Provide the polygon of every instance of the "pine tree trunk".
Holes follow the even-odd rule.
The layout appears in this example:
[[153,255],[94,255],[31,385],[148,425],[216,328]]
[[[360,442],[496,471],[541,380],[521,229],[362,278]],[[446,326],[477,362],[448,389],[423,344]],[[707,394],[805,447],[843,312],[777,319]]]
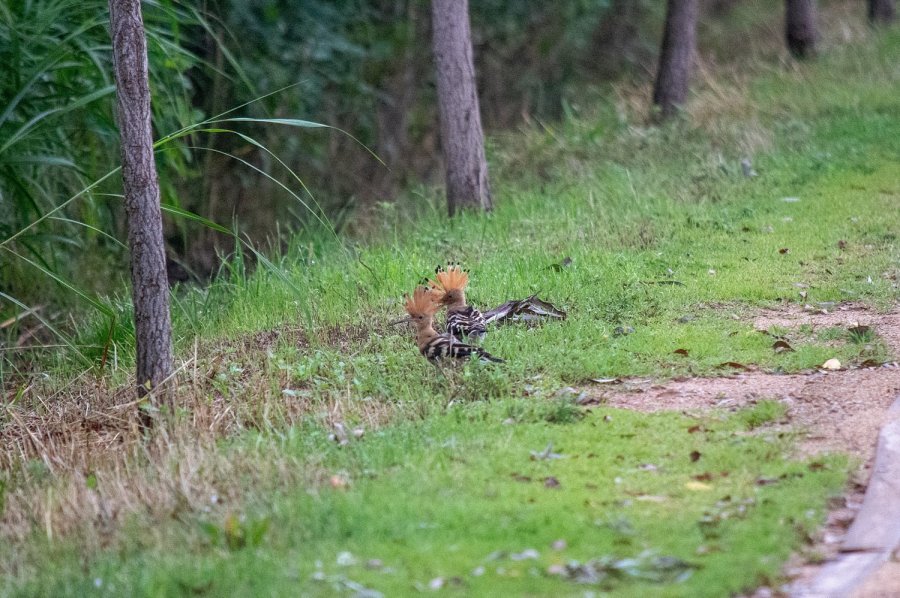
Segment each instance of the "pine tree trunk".
[[696,50],[696,29],[699,13],[698,0],[668,0],[665,28],[653,98],[653,103],[658,108],[660,119],[666,119],[676,114],[687,98],[694,54]]
[[137,394],[142,397],[165,381],[173,371],[173,357],[168,287],[161,215],[159,187],[152,143],[151,112],[146,41],[139,0],[109,0],[111,33],[117,95],[118,119],[121,141],[122,173],[131,260],[131,273],[137,352]]
[[492,204],[484,146],[484,141],[476,85],[468,10],[468,0],[432,0],[433,41],[441,132],[441,140],[445,163],[448,209],[451,216],[461,209],[469,208],[490,211]]
[[786,41],[789,50],[794,57],[800,59],[811,57],[815,53],[818,34],[816,20],[816,5],[815,0],[786,0],[785,9],[786,16],[785,23]]
[[869,22],[873,25],[884,25],[892,23],[896,17],[896,13],[894,0],[868,0],[868,16]]

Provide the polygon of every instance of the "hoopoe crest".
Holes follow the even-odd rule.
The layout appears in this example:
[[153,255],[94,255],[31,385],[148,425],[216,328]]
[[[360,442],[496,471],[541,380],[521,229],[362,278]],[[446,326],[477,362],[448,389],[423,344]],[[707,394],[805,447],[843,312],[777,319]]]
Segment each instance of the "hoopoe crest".
[[447,327],[449,333],[459,338],[468,337],[473,340],[480,340],[486,334],[486,324],[481,312],[466,303],[465,294],[465,289],[469,281],[469,273],[457,265],[449,265],[446,269],[439,266],[436,270],[436,281],[430,281],[431,287],[434,291],[436,299],[448,308]]
[[420,349],[430,340],[438,335],[433,326],[433,316],[441,307],[434,294],[430,289],[423,286],[418,286],[411,296],[405,296],[405,308],[409,316],[407,320],[412,322],[416,329],[416,342]]
[[458,307],[462,307],[466,305],[465,296],[465,289],[469,281],[469,277],[468,272],[464,270],[458,264],[454,265],[449,265],[446,269],[440,266],[436,269],[435,274],[436,281],[429,281],[435,295],[436,299],[449,308]]

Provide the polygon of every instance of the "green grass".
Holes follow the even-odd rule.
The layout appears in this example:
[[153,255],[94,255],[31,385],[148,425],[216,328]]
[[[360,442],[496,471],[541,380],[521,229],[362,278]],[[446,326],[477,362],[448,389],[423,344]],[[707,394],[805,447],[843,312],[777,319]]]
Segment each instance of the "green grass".
[[[62,558],[53,574],[41,576],[23,589],[31,595],[346,595],[349,581],[391,595],[407,595],[441,577],[455,595],[579,595],[588,588],[547,572],[548,567],[605,556],[635,557],[647,551],[690,563],[688,579],[668,585],[612,575],[595,586],[629,596],[723,596],[778,578],[780,564],[801,535],[812,533],[821,521],[826,497],[842,488],[847,462],[837,457],[797,463],[783,458],[792,441],[758,429],[768,404],[728,417],[689,418],[673,414],[648,415],[608,409],[593,410],[577,423],[551,424],[553,407],[507,401],[458,407],[420,423],[396,425],[339,448],[314,427],[294,431],[278,442],[270,437],[246,438],[222,450],[235,453],[279,451],[315,463],[320,476],[339,475],[348,487],[312,486],[258,496],[240,509],[219,504],[164,533],[160,549],[145,551],[139,534],[124,551],[95,560],[83,570],[77,559]],[[516,560],[529,548],[538,552],[533,559]],[[528,410],[510,422],[509,411]]]
[[[260,268],[249,274],[240,255],[209,290],[184,290],[174,305],[175,328],[182,355],[191,351],[195,339],[238,339],[257,332],[296,324],[319,353],[296,358],[314,361],[338,387],[359,383],[358,392],[385,398],[412,397],[409,382],[430,370],[418,363],[408,332],[386,325],[402,313],[400,296],[447,259],[460,261],[472,270],[471,301],[482,308],[535,293],[569,310],[570,319],[534,330],[512,327],[492,331],[487,347],[512,362],[503,368],[506,387],[538,372],[556,383],[575,383],[595,376],[712,373],[721,362],[733,361],[788,371],[812,368],[833,356],[848,364],[865,360],[857,342],[828,347],[811,339],[792,353],[774,354],[769,339],[754,334],[746,315],[753,306],[823,305],[855,299],[883,309],[896,301],[898,262],[900,128],[893,89],[898,74],[890,59],[899,49],[896,33],[866,45],[839,48],[816,65],[762,77],[750,87],[748,128],[761,128],[762,117],[773,146],[750,156],[760,177],[745,179],[738,166],[742,134],[717,139],[685,122],[658,129],[636,129],[614,121],[597,140],[579,133],[590,121],[567,121],[558,132],[528,134],[495,147],[497,209],[491,216],[467,215],[447,223],[437,195],[417,196],[418,214],[387,208],[373,223],[372,242],[339,247],[327,239],[294,238],[277,263],[279,269]],[[132,341],[125,296],[114,340],[121,365],[128,367]],[[81,335],[98,359],[109,332],[104,320]],[[541,177],[529,167],[551,158],[558,172]],[[634,327],[634,335],[613,337],[617,326]],[[549,267],[568,256],[572,265],[560,270]],[[690,352],[687,359],[671,354],[680,347]]]
[[[718,374],[727,361],[785,373],[813,368],[836,356],[845,366],[889,357],[877,331],[852,333],[842,329],[753,330],[752,314],[761,307],[825,306],[852,299],[879,311],[896,305],[900,219],[900,98],[895,94],[900,36],[896,31],[851,46],[837,47],[811,65],[772,68],[734,95],[742,102],[717,121],[648,128],[605,104],[592,115],[494,140],[491,152],[497,209],[491,216],[468,214],[447,223],[437,192],[425,189],[373,216],[364,242],[339,244],[326,238],[295,237],[270,266],[251,271],[238,254],[209,288],[180,290],[173,308],[179,355],[191,361],[183,391],[194,400],[175,415],[183,425],[200,407],[245,414],[198,453],[148,452],[127,473],[141,483],[156,481],[176,506],[164,514],[133,509],[109,531],[86,515],[69,538],[47,543],[44,519],[34,517],[29,541],[0,548],[0,562],[10,588],[24,594],[352,594],[347,579],[392,595],[407,594],[441,576],[458,595],[581,594],[587,588],[545,573],[553,565],[608,556],[635,557],[648,549],[699,565],[684,582],[659,585],[624,577],[599,586],[622,595],[725,595],[780,579],[780,565],[820,522],[827,497],[840,490],[850,466],[840,456],[809,463],[790,461],[794,439],[766,433],[766,424],[783,419],[783,405],[769,400],[728,418],[597,410],[585,415],[560,389],[595,377]],[[568,311],[569,319],[537,327],[509,326],[491,330],[484,346],[509,361],[498,367],[466,366],[445,379],[419,356],[408,331],[387,326],[402,310],[400,298],[437,264],[458,259],[472,270],[471,301],[484,307],[536,292]],[[104,384],[126,383],[131,364],[127,301],[110,299],[120,314]],[[27,488],[50,510],[63,493],[51,475],[31,475],[25,464],[2,477],[6,492]],[[325,438],[333,421],[373,423],[364,439],[339,449]],[[81,339],[98,360],[110,331],[100,320],[79,324]],[[539,552],[538,560],[487,559],[494,552],[517,553],[531,547]],[[228,502],[198,506],[195,489],[211,487]],[[60,353],[44,367],[61,377],[72,364]],[[384,566],[337,565],[341,552]],[[760,176],[744,179],[737,162],[748,155]],[[550,443],[563,459],[530,460]],[[775,353],[774,335],[785,336],[794,350]],[[350,481],[349,489],[331,488],[334,474]],[[109,471],[92,478],[102,496]],[[558,538],[568,543],[560,552],[549,547]],[[551,475],[561,488],[544,487]],[[571,266],[551,268],[567,256]]]

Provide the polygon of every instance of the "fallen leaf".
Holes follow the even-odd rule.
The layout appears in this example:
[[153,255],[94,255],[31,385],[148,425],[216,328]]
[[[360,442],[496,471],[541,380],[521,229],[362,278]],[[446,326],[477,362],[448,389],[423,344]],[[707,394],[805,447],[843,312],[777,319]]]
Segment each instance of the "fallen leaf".
[[703,454],[696,450],[694,450],[689,455],[691,462],[696,462],[700,459],[702,455]]
[[550,460],[559,459],[563,458],[563,455],[552,451],[553,446],[551,441],[544,450],[540,452],[534,451],[530,451],[530,456],[531,460]]
[[336,564],[339,566],[351,566],[356,564],[357,560],[352,553],[347,551],[343,551],[338,554],[336,558]]
[[544,479],[544,486],[548,488],[559,488],[561,485],[557,478],[549,476]]
[[750,371],[749,367],[737,362],[732,361],[728,361],[717,365],[716,367],[721,368],[729,368],[738,369],[746,371]]
[[610,579],[630,578],[641,581],[659,583],[676,583],[686,580],[698,566],[671,556],[659,556],[650,551],[645,551],[635,557],[623,558],[613,555],[605,555],[583,563],[573,560],[560,568],[551,567],[547,569],[548,574],[565,576],[569,580],[579,584],[601,585],[608,584]]
[[530,548],[526,549],[519,553],[514,553],[510,554],[510,559],[514,561],[532,560],[536,560],[540,558],[540,553],[536,549]]
[[713,475],[709,472],[705,472],[691,477],[696,481],[705,482],[711,481],[713,479]]
[[333,425],[334,433],[329,435],[329,439],[338,443],[341,447],[349,443],[349,440],[345,428],[343,424],[339,422],[335,422]]
[[664,502],[668,500],[668,496],[658,495],[649,495],[644,494],[635,496],[635,500],[646,502],[654,502],[659,503]]
[[344,489],[348,488],[350,484],[349,480],[345,477],[338,474],[336,474],[331,476],[329,481],[332,488],[339,489]]
[[789,248],[780,248],[778,251],[781,255],[789,253]]
[[683,348],[679,348],[672,352],[675,354],[680,355],[686,357],[690,354],[688,350]]
[[593,378],[589,381],[599,384],[618,384],[622,382],[620,378]]
[[687,429],[687,432],[691,434],[701,431],[705,428],[699,425],[693,425]]
[[773,350],[777,353],[788,352],[794,351],[790,344],[783,340],[777,340],[772,346]]
[[532,478],[528,476],[517,473],[512,473],[511,476],[515,481],[526,483],[532,481]]
[[833,358],[828,360],[820,366],[822,369],[829,370],[837,370],[841,369],[841,362],[837,359]]
[[753,169],[751,161],[747,158],[743,158],[740,163],[744,177],[749,178],[758,176],[757,172]]
[[691,481],[684,484],[685,488],[695,491],[708,491],[712,489],[711,485],[696,481]]

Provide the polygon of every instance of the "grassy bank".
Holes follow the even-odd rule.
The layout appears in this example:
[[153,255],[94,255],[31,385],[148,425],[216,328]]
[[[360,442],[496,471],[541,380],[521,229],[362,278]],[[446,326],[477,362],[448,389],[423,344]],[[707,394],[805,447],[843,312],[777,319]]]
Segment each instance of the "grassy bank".
[[[263,460],[273,453],[292,455],[305,464],[308,477],[298,488],[284,488],[272,495],[257,494],[248,484],[249,503],[235,511],[234,505],[210,503],[210,510],[153,533],[153,543],[171,547],[167,550],[147,550],[145,532],[138,526],[120,551],[98,558],[84,571],[75,555],[59,553],[55,573],[38,577],[25,591],[35,595],[323,595],[358,595],[366,588],[397,596],[442,587],[458,595],[578,595],[590,587],[637,596],[723,596],[779,576],[779,567],[799,535],[811,534],[822,517],[823,496],[840,490],[847,462],[833,458],[794,463],[783,457],[792,440],[758,430],[781,411],[766,404],[731,417],[650,416],[600,408],[583,416],[571,403],[503,401],[459,407],[420,423],[396,425],[339,448],[311,425],[277,440],[268,435],[243,440],[222,450],[234,458]],[[591,571],[586,564],[602,557],[611,561]]]

